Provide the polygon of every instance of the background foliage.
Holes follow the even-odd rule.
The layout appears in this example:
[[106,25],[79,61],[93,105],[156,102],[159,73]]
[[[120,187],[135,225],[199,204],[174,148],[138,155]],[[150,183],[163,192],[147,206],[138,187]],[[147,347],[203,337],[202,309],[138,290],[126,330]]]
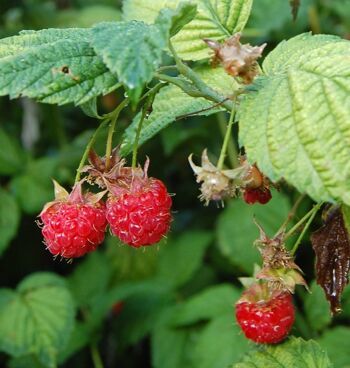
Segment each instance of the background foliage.
[[[232,307],[242,291],[237,277],[250,275],[259,257],[252,244],[259,233],[252,221],[253,214],[271,236],[285,218],[298,193],[286,188],[274,194],[270,205],[250,207],[237,200],[230,201],[223,210],[212,206],[204,209],[197,199],[198,189],[186,158],[192,151],[198,155],[206,146],[218,158],[226,116],[223,112],[208,117],[203,116],[172,123],[175,117],[187,112],[209,107],[208,101],[191,99],[170,85],[160,92],[168,100],[165,107],[155,101],[154,114],[168,127],[142,147],[139,156],[142,161],[146,154],[151,157],[151,174],[165,181],[174,196],[174,219],[170,236],[164,244],[142,251],[123,246],[110,236],[97,252],[70,264],[56,260],[43,248],[40,231],[34,222],[43,204],[53,197],[51,177],[71,186],[82,152],[97,122],[70,105],[61,107],[36,103],[26,98],[10,100],[6,97],[0,98],[0,172],[1,178],[0,201],[0,352],[0,365],[11,367],[87,367],[98,366],[98,349],[106,366],[172,368],[184,367],[219,368],[238,363],[247,351],[251,352],[238,367],[248,367],[250,358],[264,366],[255,347],[244,338],[235,323]],[[244,34],[251,44],[267,42],[270,50],[281,41],[305,31],[334,34],[346,38],[350,36],[350,8],[347,0],[303,0],[297,21],[292,23],[288,0],[259,0],[254,2],[252,14]],[[121,20],[121,3],[114,0],[93,1],[81,0],[20,0],[0,2],[0,38],[16,34],[23,29],[40,29],[48,27],[88,27],[98,22]],[[305,240],[298,255],[297,262],[305,272],[313,294],[298,290],[295,299],[298,311],[293,335],[318,341],[336,368],[349,367],[348,343],[350,336],[350,289],[346,290],[343,303],[344,312],[332,321],[322,290],[314,283],[313,258],[310,244]],[[199,58],[204,51],[179,38],[175,43],[183,57]],[[124,96],[116,92],[98,100],[102,112],[111,111]],[[120,141],[121,134],[133,120],[133,113],[129,109],[121,116],[115,143]],[[282,358],[278,350],[271,352],[278,359],[289,359],[298,349],[299,339],[292,339]],[[123,151],[130,152],[135,122],[124,132]],[[106,71],[98,94],[113,87],[113,77]],[[86,85],[86,90],[71,90],[78,102],[83,102],[87,92],[92,93]],[[49,94],[41,99],[63,103],[65,98],[58,94]],[[317,356],[319,367],[329,367],[328,359],[321,351]],[[152,124],[140,139],[144,142],[158,131]],[[83,44],[79,55],[91,55],[84,42],[85,34],[76,33]],[[310,342],[304,355],[312,362],[316,349]],[[225,25],[231,32],[241,26],[238,20]],[[45,47],[42,51],[48,61],[57,56]],[[133,18],[128,7],[132,1],[125,1],[125,18]],[[66,55],[69,42],[62,39],[62,56]],[[103,153],[104,136],[97,141],[98,152]],[[113,312],[113,304],[123,301],[121,312]],[[139,12],[153,21],[155,12]],[[199,71],[206,81],[207,70],[203,65]],[[300,214],[312,203],[305,199]],[[0,49],[0,67],[5,50]],[[227,76],[217,75],[216,83]],[[9,69],[7,78],[14,78]],[[0,87],[7,84],[0,79]],[[19,94],[13,89],[12,96]]]

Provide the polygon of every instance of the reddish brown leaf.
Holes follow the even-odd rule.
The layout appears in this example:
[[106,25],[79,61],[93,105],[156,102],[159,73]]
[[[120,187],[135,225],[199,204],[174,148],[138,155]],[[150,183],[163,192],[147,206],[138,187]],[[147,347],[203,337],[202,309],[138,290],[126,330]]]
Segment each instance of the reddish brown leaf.
[[342,292],[348,283],[348,275],[350,267],[350,248],[349,235],[345,226],[344,220],[340,208],[330,211],[325,220],[325,224],[322,227],[312,234],[311,239],[312,245],[316,255],[316,263],[317,283],[322,287],[331,306],[331,310],[333,314],[341,311],[341,306],[340,301]]
[[290,0],[290,5],[292,10],[293,20],[296,20],[298,13],[298,12],[300,5],[300,0]]

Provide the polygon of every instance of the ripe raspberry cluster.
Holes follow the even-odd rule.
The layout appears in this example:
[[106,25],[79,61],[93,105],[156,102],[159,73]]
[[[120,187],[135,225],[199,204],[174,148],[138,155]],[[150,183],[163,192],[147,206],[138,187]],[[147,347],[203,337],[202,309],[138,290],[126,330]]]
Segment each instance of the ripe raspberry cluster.
[[[90,183],[96,182],[106,190],[97,194],[88,193],[82,194],[82,184],[85,180],[77,183],[70,194],[55,182],[56,199],[46,205],[40,215],[43,226],[42,233],[48,250],[55,256],[59,255],[65,258],[71,258],[80,257],[94,250],[103,242],[108,224],[111,232],[123,242],[133,247],[149,246],[159,242],[169,231],[171,220],[171,209],[172,201],[165,185],[158,179],[147,177],[148,162],[146,169],[136,168],[126,168],[117,159],[114,168],[106,173],[105,168],[101,166],[102,158],[94,158],[99,161],[99,169],[95,165],[87,168]],[[108,192],[108,197],[105,203],[102,198]],[[113,178],[110,176],[113,171]]]
[[237,321],[247,338],[257,343],[270,344],[275,344],[283,340],[288,334],[294,322],[295,314],[294,307],[291,294],[288,292],[283,292],[267,297],[266,299],[262,298],[254,301],[245,300],[241,301],[236,304],[236,317]]

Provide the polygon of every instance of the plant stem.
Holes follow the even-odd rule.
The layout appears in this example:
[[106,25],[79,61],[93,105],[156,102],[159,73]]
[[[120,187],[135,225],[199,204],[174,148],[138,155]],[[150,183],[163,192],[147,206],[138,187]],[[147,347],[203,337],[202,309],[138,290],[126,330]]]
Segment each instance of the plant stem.
[[107,171],[110,165],[110,162],[112,150],[113,136],[115,130],[115,126],[118,119],[120,113],[123,109],[123,108],[127,106],[129,102],[129,101],[128,97],[126,99],[122,101],[112,113],[108,114],[110,118],[110,125],[109,127],[107,140],[106,147],[106,156],[105,154],[106,160],[106,164],[105,164]]
[[95,343],[92,343],[90,346],[91,357],[94,365],[94,368],[104,368],[103,362],[101,358],[100,354],[97,347]]
[[[217,103],[222,102],[222,106],[231,113],[232,108],[234,104],[231,100],[225,100],[225,97],[218,93],[204,82],[203,83],[202,79],[197,75],[198,74],[185,64],[182,61],[177,54],[171,42],[169,42],[169,48],[175,60],[179,73],[180,73],[192,82],[193,86],[197,89],[198,97],[202,97]],[[184,90],[186,93],[188,91]]]
[[226,154],[229,141],[230,141],[231,136],[232,126],[234,122],[235,112],[236,112],[235,108],[235,104],[232,108],[228,124],[226,129],[226,133],[224,139],[219,158],[217,165],[218,170],[222,170]]
[[148,114],[150,109],[151,108],[155,97],[159,89],[163,87],[163,83],[159,83],[149,91],[148,92],[145,96],[147,95],[148,96],[146,101],[142,109],[142,112],[140,120],[138,125],[136,134],[133,147],[132,162],[132,168],[136,168],[137,162],[137,154],[140,135],[142,130],[142,126],[144,121]]
[[301,225],[311,217],[314,217],[314,213],[316,214],[317,212],[323,204],[323,202],[320,202],[312,208],[309,212],[304,215],[302,219],[297,222],[286,234],[284,238],[284,240],[288,239],[291,236],[298,230]]
[[80,179],[81,175],[81,170],[85,163],[88,156],[89,152],[93,145],[99,133],[103,128],[107,126],[110,120],[111,119],[107,118],[103,120],[99,126],[95,131],[89,141],[86,147],[78,167],[75,179],[75,183],[76,183],[81,180]]
[[[229,141],[227,151],[228,151],[228,155],[232,168],[236,168],[239,165],[238,154],[234,140],[231,138]],[[217,114],[217,118],[219,125],[219,127],[222,133],[222,134],[224,138],[227,130],[227,125],[225,116],[225,112],[220,112]]]
[[289,222],[293,219],[300,204],[305,197],[305,194],[301,194],[303,195],[300,195],[294,204],[292,208],[289,212],[286,219],[277,232],[276,235],[284,231]]
[[313,211],[311,215],[305,225],[302,231],[294,245],[290,253],[292,254],[290,255],[295,255],[296,252],[305,234],[312,222],[316,215],[322,204],[323,203],[318,203],[320,204],[315,205],[312,210]]

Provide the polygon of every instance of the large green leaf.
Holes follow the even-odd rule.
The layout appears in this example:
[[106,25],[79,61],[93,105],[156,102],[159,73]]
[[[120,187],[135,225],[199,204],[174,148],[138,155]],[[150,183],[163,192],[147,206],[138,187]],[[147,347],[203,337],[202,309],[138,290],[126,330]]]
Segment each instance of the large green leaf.
[[234,313],[220,315],[214,319],[202,330],[194,347],[193,355],[192,359],[194,367],[209,368],[219,368],[226,367],[234,362],[238,362],[242,357],[242,355],[248,351],[250,346],[248,341],[241,332],[241,331],[234,319]]
[[[143,123],[139,141],[140,145],[147,141],[182,115],[208,109],[200,114],[204,115],[209,115],[218,111],[217,107],[216,109],[209,109],[213,105],[213,103],[203,98],[197,98],[191,97],[186,94],[177,86],[171,85],[163,88],[157,95],[153,104],[153,109],[151,115]],[[212,68],[208,66],[203,66],[196,70],[199,76],[211,87],[223,95],[223,99],[233,93],[239,87],[233,78],[227,75],[222,68]],[[121,150],[122,155],[128,155],[132,150],[141,114],[137,114],[132,123],[126,130],[123,136]]]
[[162,247],[160,254],[158,271],[157,275],[161,280],[165,280],[173,286],[178,287],[183,285],[188,281],[189,281],[195,272],[200,266],[206,250],[212,240],[212,237],[210,233],[202,231],[191,231],[183,234],[179,237],[170,241]]
[[311,293],[307,293],[305,300],[305,310],[308,323],[313,330],[318,331],[322,330],[330,324],[332,319],[330,311],[329,304],[326,299],[324,292],[320,286],[314,281],[311,285]]
[[47,274],[33,274],[26,279],[18,286],[17,291],[10,291],[4,288],[0,292],[0,350],[5,352],[15,357],[24,355],[35,354],[44,365],[49,367],[55,368],[58,356],[58,352],[64,347],[68,340],[73,327],[75,310],[72,298],[70,294],[60,278],[52,274]]
[[103,294],[107,292],[108,285],[111,277],[112,270],[111,265],[105,254],[97,251],[87,256],[75,269],[74,272],[70,275],[68,284],[76,302],[81,307],[86,307],[98,302],[98,300]]
[[106,22],[98,24],[93,28],[93,36],[92,40],[94,49],[103,59],[104,63],[108,66],[110,70],[118,75],[120,81],[128,88],[130,97],[135,101],[138,99],[145,84],[151,80],[155,71],[158,67],[161,61],[163,52],[167,45],[169,34],[174,34],[185,24],[193,18],[194,14],[194,7],[188,3],[179,6],[175,12],[168,9],[163,10],[157,19],[155,24],[147,24],[141,21],[121,22]]
[[350,125],[349,121],[350,99],[350,42],[334,36],[303,34],[286,42],[282,42],[266,59],[263,65],[264,75],[256,80],[251,88],[251,92],[243,99],[240,111],[240,142],[245,146],[249,161],[257,163],[260,169],[273,180],[284,178],[301,192],[305,192],[317,201],[331,201],[340,200],[350,205],[350,167],[348,158],[350,153]]
[[332,368],[332,366],[325,351],[313,340],[305,341],[300,338],[290,338],[289,340],[282,344],[275,346],[269,346],[259,351],[251,353],[245,357],[242,363],[235,364],[232,368],[267,368],[265,367],[274,368],[294,368],[298,367],[307,368]]
[[0,95],[8,95],[12,98],[23,96],[31,97],[43,102],[61,104],[72,102],[76,104],[81,104],[96,96],[112,91],[116,85],[116,77],[107,69],[101,58],[97,56],[90,45],[91,37],[91,31],[87,29],[48,29],[40,31],[23,31],[19,35],[0,40]]
[[20,211],[16,202],[13,196],[12,196],[6,191],[0,188],[0,231],[1,235],[0,240],[0,256],[7,247],[9,243],[16,234],[18,228],[20,217]]
[[322,336],[318,341],[321,346],[326,350],[335,368],[349,368],[350,364],[349,353],[350,329],[346,327],[339,326],[325,332]]
[[[198,5],[198,13],[194,20],[184,27],[172,40],[177,51],[182,58],[189,60],[198,60],[210,57],[209,49],[203,41],[206,38],[221,40],[227,38],[235,32],[240,32],[244,27],[248,19],[251,9],[253,0],[192,0],[192,3]],[[146,2],[142,0],[125,0],[123,10],[125,20],[141,20],[150,23],[154,21],[158,13],[162,8],[167,7],[174,8],[181,0],[155,0],[151,2]]]
[[259,231],[257,227],[254,223],[254,215],[258,223],[259,223],[271,238],[281,225],[287,216],[290,208],[289,204],[285,197],[277,192],[273,192],[273,199],[266,205],[258,205],[250,206],[240,200],[233,200],[220,216],[217,228],[218,244],[219,248],[224,256],[228,258],[231,263],[246,272],[251,274],[255,263],[260,263],[260,256],[258,250],[254,247],[253,243],[259,236]]

